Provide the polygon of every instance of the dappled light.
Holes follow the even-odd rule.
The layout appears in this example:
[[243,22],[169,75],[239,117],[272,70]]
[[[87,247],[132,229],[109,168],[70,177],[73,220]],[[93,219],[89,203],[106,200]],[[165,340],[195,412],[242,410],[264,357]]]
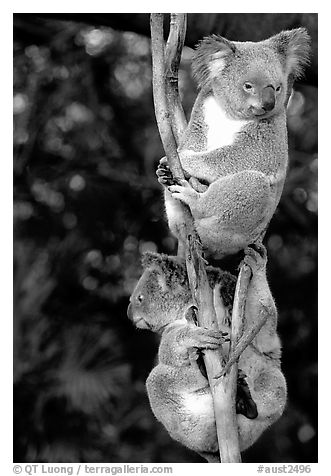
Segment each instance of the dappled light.
[[[153,416],[149,406],[144,382],[155,361],[159,337],[143,330],[137,331],[126,316],[129,298],[141,274],[140,256],[147,251],[176,254],[176,240],[169,232],[164,215],[162,192],[155,175],[156,164],[164,154],[158,134],[153,108],[150,39],[146,36],[102,26],[50,19],[39,19],[40,28],[58,32],[50,38],[44,34],[39,38],[32,34],[26,18],[26,33],[14,38],[14,292],[15,438],[14,461],[26,462],[202,462],[202,458],[173,441]],[[268,250],[268,280],[279,311],[279,331],[283,345],[283,370],[288,383],[289,401],[283,417],[252,447],[243,454],[243,461],[312,462],[317,460],[317,305],[317,86],[303,81],[295,86],[297,93],[288,112],[290,163],[284,192],[265,239]],[[190,112],[197,92],[190,71],[191,49],[185,49],[180,74],[180,92],[186,114]],[[224,265],[234,267],[238,260]]]

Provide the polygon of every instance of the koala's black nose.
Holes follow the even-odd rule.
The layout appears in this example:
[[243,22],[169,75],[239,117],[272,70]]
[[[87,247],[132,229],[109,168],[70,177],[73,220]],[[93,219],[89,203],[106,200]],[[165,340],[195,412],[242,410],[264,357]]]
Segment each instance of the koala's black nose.
[[274,108],[275,104],[275,91],[272,85],[265,87],[262,92],[262,107],[266,112],[270,111]]

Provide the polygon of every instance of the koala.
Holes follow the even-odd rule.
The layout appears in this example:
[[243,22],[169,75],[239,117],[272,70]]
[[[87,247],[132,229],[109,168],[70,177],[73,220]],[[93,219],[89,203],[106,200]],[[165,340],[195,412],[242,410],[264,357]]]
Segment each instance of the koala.
[[[184,262],[181,258],[151,253],[147,253],[143,259],[144,271],[130,299],[128,310],[128,316],[138,328],[148,329],[161,335],[157,365],[151,372],[146,381],[147,391],[152,410],[157,419],[164,425],[171,437],[204,457],[211,462],[215,461],[218,444],[211,391],[205,373],[199,364],[199,360],[204,349],[216,349],[223,343],[222,349],[226,347],[226,333],[230,332],[229,327],[236,280],[232,274],[207,266],[207,275],[213,291],[216,312],[223,312],[224,326],[220,331],[210,330],[196,326],[192,317],[192,301]],[[286,382],[280,368],[281,345],[276,331],[277,323],[277,311],[266,280],[266,255],[264,247],[260,247],[259,252],[249,247],[245,259],[253,271],[246,302],[244,331],[249,328],[256,322],[263,303],[271,310],[266,323],[238,360],[239,374],[236,406],[240,446],[242,451],[252,445],[266,428],[281,416],[286,402]]]
[[302,75],[304,67],[309,62],[310,38],[304,27],[282,32],[268,39],[258,42],[232,42],[220,36],[213,35],[202,40],[196,50],[192,60],[193,74],[198,83],[199,92],[192,110],[190,121],[179,145],[178,152],[186,180],[173,180],[165,159],[161,159],[158,171],[159,180],[165,187],[165,207],[170,229],[179,240],[183,240],[183,216],[182,201],[190,208],[198,234],[207,253],[216,259],[233,254],[260,240],[279,202],[284,184],[288,160],[286,117],[286,105],[291,92],[292,81]]

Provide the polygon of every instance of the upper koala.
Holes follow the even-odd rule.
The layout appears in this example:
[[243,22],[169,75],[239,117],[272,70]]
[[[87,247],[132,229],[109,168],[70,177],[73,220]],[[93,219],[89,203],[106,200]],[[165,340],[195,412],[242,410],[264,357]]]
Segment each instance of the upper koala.
[[259,42],[232,42],[216,35],[203,39],[197,48],[192,63],[193,73],[198,82],[200,90],[194,105],[189,123],[178,149],[181,163],[188,181],[173,181],[164,159],[158,170],[160,182],[167,186],[165,197],[166,209],[170,227],[179,239],[183,239],[181,201],[190,207],[199,236],[206,251],[216,258],[235,253],[258,240],[264,232],[278,204],[285,180],[288,158],[286,119],[286,106],[291,90],[293,81],[301,75],[309,57],[310,45],[309,35],[304,28],[284,31],[266,40]]

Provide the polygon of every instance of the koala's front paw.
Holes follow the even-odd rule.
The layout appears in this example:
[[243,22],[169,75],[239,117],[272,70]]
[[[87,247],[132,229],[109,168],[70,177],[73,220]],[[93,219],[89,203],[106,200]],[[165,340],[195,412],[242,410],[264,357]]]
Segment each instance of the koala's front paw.
[[157,177],[160,184],[166,187],[179,184],[179,180],[174,177],[170,168],[167,161],[166,157],[163,157],[160,161],[157,169],[156,172]]
[[267,252],[265,246],[261,244],[257,245],[256,243],[255,245],[247,247],[244,252],[245,252],[244,263],[248,265],[251,269],[253,274],[258,271],[264,271],[266,266],[267,260]]
[[195,347],[199,349],[210,349],[214,350],[221,346],[225,342],[229,341],[227,333],[220,331],[211,330],[200,327],[195,327],[197,328],[191,330],[190,339],[190,346]]
[[173,198],[177,199],[183,202],[190,207],[192,212],[196,207],[196,205],[199,198],[199,193],[194,190],[187,180],[180,180],[178,185],[173,185],[168,188]]

